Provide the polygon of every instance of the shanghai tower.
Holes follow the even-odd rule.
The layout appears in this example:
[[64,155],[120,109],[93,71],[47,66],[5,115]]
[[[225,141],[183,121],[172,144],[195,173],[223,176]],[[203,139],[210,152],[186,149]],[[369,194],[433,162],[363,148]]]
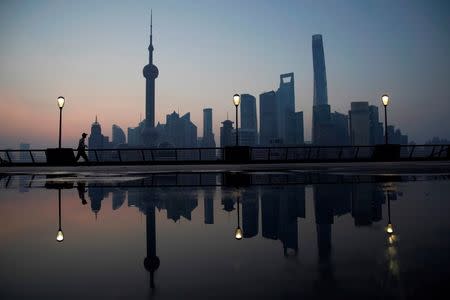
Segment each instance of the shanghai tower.
[[325,62],[322,35],[317,34],[312,36],[312,50],[313,58],[314,80],[313,116],[312,139],[313,144],[322,145],[330,144],[332,137],[330,106],[328,105],[327,86]]

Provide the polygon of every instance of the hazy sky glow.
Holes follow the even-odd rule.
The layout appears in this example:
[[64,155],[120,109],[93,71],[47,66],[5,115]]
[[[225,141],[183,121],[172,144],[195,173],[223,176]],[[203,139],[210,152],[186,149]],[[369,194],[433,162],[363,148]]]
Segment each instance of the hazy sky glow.
[[310,140],[311,129],[313,75],[312,64],[311,35],[318,33],[323,35],[328,85],[329,103],[333,111],[347,112],[351,101],[366,101],[381,106],[379,96],[386,91],[392,100],[389,110],[389,123],[398,126],[416,142],[424,142],[433,136],[450,138],[450,86],[450,1],[392,1],[376,0],[316,1],[208,0],[174,1],[13,1],[2,0],[0,5],[0,147],[17,147],[20,142],[30,142],[33,148],[57,146],[59,114],[55,99],[60,95],[67,97],[63,114],[63,146],[74,147],[82,131],[90,132],[90,126],[97,114],[105,135],[110,135],[113,122],[125,129],[137,125],[140,113],[145,115],[145,80],[141,71],[148,61],[150,9],[153,8],[154,61],[161,73],[156,81],[156,121],[165,122],[165,115],[175,110],[182,114],[189,112],[198,129],[198,136],[202,135],[202,108],[213,107],[214,131],[218,142],[220,122],[226,119],[227,112],[234,118],[233,93],[249,93],[255,96],[278,87],[280,73],[295,72],[296,108],[305,112],[305,139]]

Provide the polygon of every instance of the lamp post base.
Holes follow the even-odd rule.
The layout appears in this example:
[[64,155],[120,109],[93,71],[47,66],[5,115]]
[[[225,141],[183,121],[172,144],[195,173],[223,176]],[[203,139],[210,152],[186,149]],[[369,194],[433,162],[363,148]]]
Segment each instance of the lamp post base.
[[375,146],[372,158],[375,161],[395,161],[400,159],[400,153],[401,145],[399,144],[379,144]]
[[249,162],[251,157],[250,148],[249,146],[228,146],[224,148],[224,159],[226,162],[233,163],[244,163]]
[[75,158],[74,154],[73,149],[69,148],[47,148],[45,152],[47,161],[47,164],[52,165],[74,165],[75,163]]

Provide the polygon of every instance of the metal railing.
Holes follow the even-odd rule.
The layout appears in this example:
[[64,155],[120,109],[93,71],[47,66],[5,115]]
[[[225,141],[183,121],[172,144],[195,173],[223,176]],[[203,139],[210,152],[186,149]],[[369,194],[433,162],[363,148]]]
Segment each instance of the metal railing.
[[[92,149],[86,150],[90,164],[171,164],[186,163],[195,164],[228,163],[225,159],[225,148],[125,148],[121,149]],[[306,146],[266,147],[249,147],[250,155],[249,163],[272,163],[295,162],[323,162],[356,161],[371,161],[374,157],[375,146]],[[400,156],[397,160],[401,161],[416,160],[450,160],[450,145],[400,145]],[[5,149],[0,151],[0,165],[47,165],[46,149],[22,150]],[[77,150],[73,148],[73,154],[77,155]],[[83,164],[83,158],[79,159]]]

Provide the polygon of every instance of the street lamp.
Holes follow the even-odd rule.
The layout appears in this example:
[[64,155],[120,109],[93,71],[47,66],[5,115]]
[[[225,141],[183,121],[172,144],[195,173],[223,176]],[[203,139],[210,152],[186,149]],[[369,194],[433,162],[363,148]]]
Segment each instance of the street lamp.
[[57,99],[57,103],[60,111],[59,130],[59,148],[61,148],[61,136],[62,118],[62,110],[65,102],[65,98],[61,96],[60,95]]
[[387,108],[389,101],[389,96],[386,94],[385,94],[381,96],[381,99],[384,106],[385,118],[385,144],[388,144],[388,140],[387,125]]
[[240,227],[240,220],[239,203],[239,195],[237,198],[237,211],[238,221],[238,225],[235,231],[235,236],[236,240],[241,240],[243,236],[242,229]]
[[237,147],[239,143],[238,140],[238,107],[240,103],[240,96],[239,94],[235,94],[233,97],[233,102],[235,106],[236,110],[236,145]]
[[57,233],[56,239],[58,242],[62,242],[64,239],[63,230],[62,232],[61,223],[61,189],[58,189],[58,195],[59,213],[59,229]]

